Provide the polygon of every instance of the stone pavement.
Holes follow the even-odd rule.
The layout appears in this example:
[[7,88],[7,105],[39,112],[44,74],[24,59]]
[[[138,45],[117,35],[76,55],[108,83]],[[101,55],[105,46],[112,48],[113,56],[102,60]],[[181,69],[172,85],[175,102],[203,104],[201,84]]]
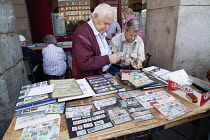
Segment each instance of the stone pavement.
[[[194,133],[193,132],[193,122],[188,122],[190,123],[187,123],[167,129],[163,131],[157,132],[152,135],[152,139],[155,140],[191,140]],[[200,128],[198,132],[198,136],[196,140],[210,140],[209,136],[210,134],[210,116],[207,117],[202,119],[200,123]]]

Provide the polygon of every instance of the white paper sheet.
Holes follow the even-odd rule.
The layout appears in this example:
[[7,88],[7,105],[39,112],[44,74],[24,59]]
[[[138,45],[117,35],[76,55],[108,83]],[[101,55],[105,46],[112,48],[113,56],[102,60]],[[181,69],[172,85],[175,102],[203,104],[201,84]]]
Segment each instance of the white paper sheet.
[[32,96],[44,94],[53,92],[54,88],[54,84],[50,85],[49,85],[41,87],[32,88],[29,93],[28,96]]
[[191,83],[189,77],[185,71],[184,69],[180,69],[182,70],[178,70],[173,72],[169,74],[167,74],[170,80],[177,83],[181,85],[191,85]]

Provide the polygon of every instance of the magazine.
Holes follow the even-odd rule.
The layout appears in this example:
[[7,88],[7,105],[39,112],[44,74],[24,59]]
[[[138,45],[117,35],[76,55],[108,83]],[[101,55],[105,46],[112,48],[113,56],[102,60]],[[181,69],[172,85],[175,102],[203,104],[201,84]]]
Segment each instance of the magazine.
[[164,90],[165,89],[155,89],[153,90],[146,91],[145,90],[144,95],[140,96],[137,96],[136,99],[142,104],[145,109],[153,108],[151,104],[152,102],[156,102],[160,103],[170,101],[176,100],[174,101],[178,100],[175,98]]
[[166,118],[166,119],[171,120],[182,115],[187,113],[193,110],[188,107],[177,101],[167,101],[169,102],[159,103],[152,103],[152,106]]

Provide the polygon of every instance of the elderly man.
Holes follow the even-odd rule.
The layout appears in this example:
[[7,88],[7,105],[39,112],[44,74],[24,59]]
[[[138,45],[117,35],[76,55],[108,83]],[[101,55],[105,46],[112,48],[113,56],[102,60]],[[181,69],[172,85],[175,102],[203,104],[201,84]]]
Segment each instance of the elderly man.
[[89,76],[96,75],[100,75],[104,73],[106,73],[109,68],[110,64],[115,64],[119,59],[119,54],[115,53],[112,54],[111,48],[108,44],[105,38],[106,36],[106,32],[114,19],[114,12],[109,4],[102,3],[95,8],[93,14],[92,19],[82,25],[75,31],[73,39],[72,52],[72,76],[77,79],[82,78]]
[[116,53],[120,53],[120,62],[116,65],[117,64],[113,64],[110,68],[110,72],[113,76],[114,75],[122,69],[127,69],[131,63],[132,65],[134,61],[137,63],[137,66],[142,66],[143,61],[145,60],[145,56],[144,45],[143,40],[138,36],[140,29],[140,24],[139,20],[135,19],[130,19],[132,20],[129,20],[123,33],[119,34],[112,38],[111,42],[112,42],[113,51]]
[[22,48],[23,57],[27,57],[30,58],[30,59],[32,63],[32,67],[35,67],[37,64],[42,63],[40,61],[33,51],[34,50],[32,50],[26,46],[26,42],[27,42],[26,38],[22,35],[19,35],[20,43],[20,44]]
[[[35,79],[36,80],[32,82],[39,82],[45,80],[43,79],[44,71],[43,73],[42,63],[41,59],[38,58],[33,51],[34,50],[32,50],[26,46],[26,42],[27,42],[26,38],[22,35],[19,35],[20,43],[20,44],[22,48],[23,57],[26,58],[30,58],[30,59],[33,69],[36,69],[34,73]],[[31,82],[33,80],[32,77],[33,76],[28,76],[28,78]]]

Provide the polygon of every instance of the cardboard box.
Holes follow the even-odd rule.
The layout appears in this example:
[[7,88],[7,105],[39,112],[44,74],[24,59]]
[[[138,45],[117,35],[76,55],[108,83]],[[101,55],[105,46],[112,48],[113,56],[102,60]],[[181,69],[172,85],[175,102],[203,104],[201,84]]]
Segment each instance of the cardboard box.
[[190,102],[198,106],[201,106],[207,103],[210,103],[210,83],[204,81],[190,76],[190,80],[191,80],[193,84],[192,85],[194,86],[183,86],[179,84],[169,80],[168,83],[168,90],[170,90],[174,93],[185,99]]

